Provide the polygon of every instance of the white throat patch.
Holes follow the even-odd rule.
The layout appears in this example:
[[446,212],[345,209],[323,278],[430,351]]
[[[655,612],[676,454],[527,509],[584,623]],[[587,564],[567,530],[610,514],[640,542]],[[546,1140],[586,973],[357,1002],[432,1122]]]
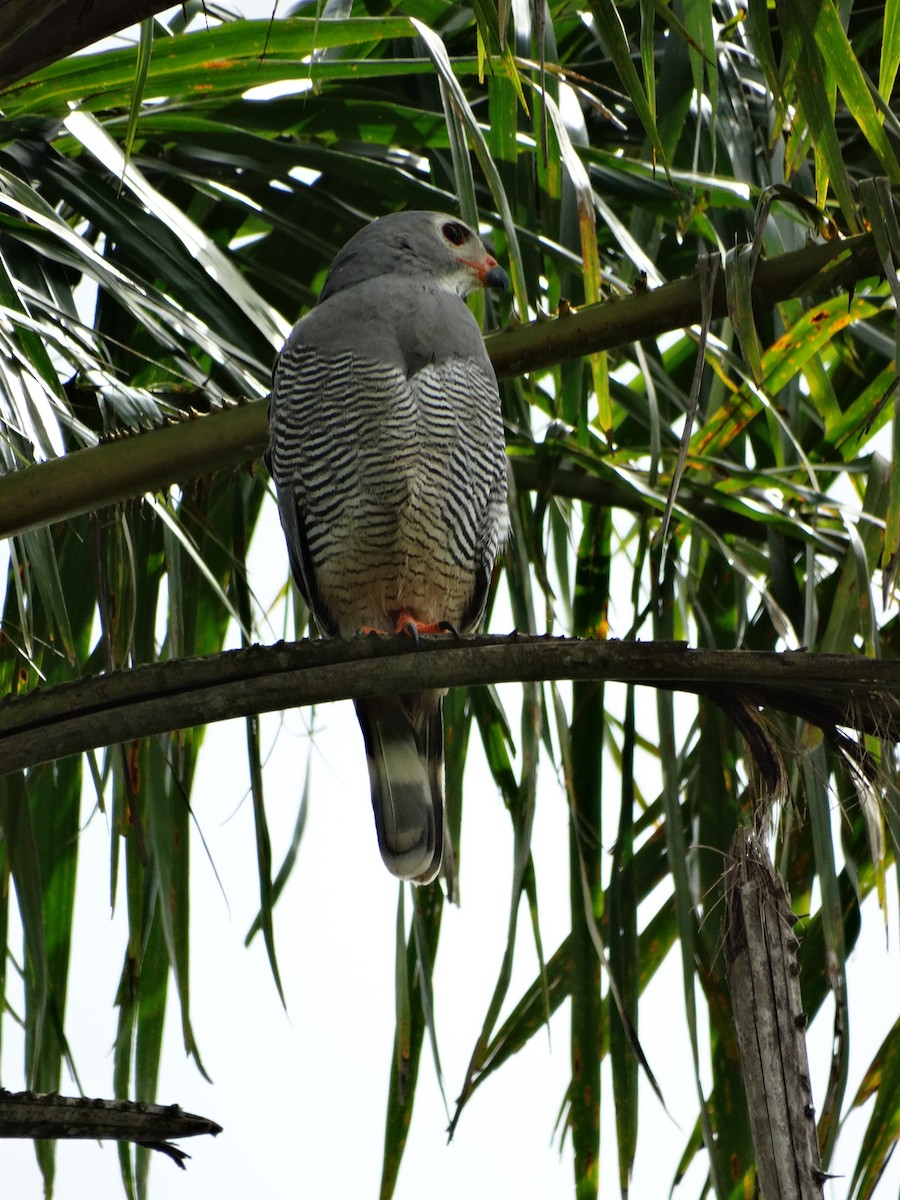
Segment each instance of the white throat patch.
[[463,299],[479,287],[478,281],[473,275],[470,269],[460,266],[457,270],[448,275],[443,275],[436,280],[441,289],[449,292]]

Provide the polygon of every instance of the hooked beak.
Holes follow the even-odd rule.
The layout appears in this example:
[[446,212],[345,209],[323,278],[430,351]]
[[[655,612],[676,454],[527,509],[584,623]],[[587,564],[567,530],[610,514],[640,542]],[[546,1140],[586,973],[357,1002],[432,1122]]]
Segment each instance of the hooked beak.
[[484,272],[482,275],[482,283],[485,288],[496,288],[506,291],[509,287],[509,279],[507,273],[503,270],[492,256],[488,255],[484,265]]
[[467,269],[476,280],[479,285],[485,288],[498,288],[502,290],[507,290],[509,286],[509,280],[507,275],[492,255],[486,253],[482,261],[461,258],[457,261]]

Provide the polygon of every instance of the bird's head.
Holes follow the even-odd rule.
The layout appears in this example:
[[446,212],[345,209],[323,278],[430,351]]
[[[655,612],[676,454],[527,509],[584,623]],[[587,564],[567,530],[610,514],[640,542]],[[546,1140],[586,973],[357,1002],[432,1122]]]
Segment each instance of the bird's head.
[[370,223],[352,237],[335,258],[320,297],[320,302],[341,290],[383,275],[404,275],[414,278],[423,278],[463,298],[479,287],[508,288],[507,275],[488,251],[478,235],[453,215],[424,211],[409,211],[389,214]]

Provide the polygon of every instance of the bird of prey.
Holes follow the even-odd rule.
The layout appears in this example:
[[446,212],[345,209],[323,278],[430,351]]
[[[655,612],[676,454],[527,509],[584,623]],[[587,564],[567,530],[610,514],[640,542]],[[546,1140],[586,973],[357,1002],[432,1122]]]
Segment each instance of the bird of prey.
[[[335,257],[316,306],[296,324],[277,361],[270,404],[270,437],[266,460],[274,482],[293,576],[323,635],[348,637],[364,631],[418,634],[445,629],[471,633],[482,620],[494,563],[508,530],[506,460],[497,382],[479,328],[463,299],[477,287],[507,287],[507,277],[476,234],[453,215],[411,210],[382,217],[358,231]],[[377,836],[383,860],[393,875],[422,884],[434,879],[442,862],[444,794],[442,692],[432,691],[357,700],[356,709],[365,742]]]

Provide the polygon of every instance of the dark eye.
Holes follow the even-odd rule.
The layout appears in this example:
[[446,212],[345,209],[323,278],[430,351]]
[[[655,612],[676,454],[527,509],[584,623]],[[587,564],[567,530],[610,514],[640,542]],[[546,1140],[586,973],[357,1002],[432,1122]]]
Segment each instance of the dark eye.
[[467,240],[469,233],[466,227],[459,223],[455,222],[449,222],[443,225],[442,230],[444,236],[453,246],[460,246]]

